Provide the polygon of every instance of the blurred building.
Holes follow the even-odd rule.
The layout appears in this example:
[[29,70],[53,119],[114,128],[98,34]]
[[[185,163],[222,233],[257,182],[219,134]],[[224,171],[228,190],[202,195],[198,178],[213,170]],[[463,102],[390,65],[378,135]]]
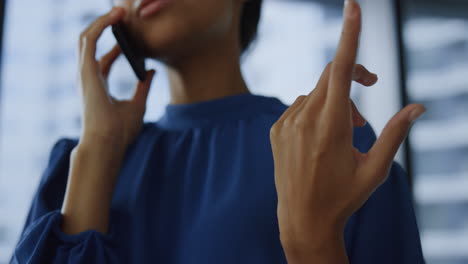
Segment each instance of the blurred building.
[[410,101],[418,101],[426,105],[428,111],[414,127],[411,138],[414,161],[415,195],[425,254],[429,263],[468,263],[468,12],[468,1],[422,1],[414,0],[405,3],[405,14],[404,35],[408,77],[407,86]]

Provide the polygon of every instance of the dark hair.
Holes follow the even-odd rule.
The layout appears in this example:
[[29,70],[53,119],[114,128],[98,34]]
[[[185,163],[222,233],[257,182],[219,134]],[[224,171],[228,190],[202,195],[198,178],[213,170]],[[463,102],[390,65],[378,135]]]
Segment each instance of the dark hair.
[[244,4],[242,11],[241,17],[240,36],[241,48],[241,52],[244,53],[248,49],[250,45],[257,36],[258,24],[260,19],[262,2],[264,0],[247,0]]

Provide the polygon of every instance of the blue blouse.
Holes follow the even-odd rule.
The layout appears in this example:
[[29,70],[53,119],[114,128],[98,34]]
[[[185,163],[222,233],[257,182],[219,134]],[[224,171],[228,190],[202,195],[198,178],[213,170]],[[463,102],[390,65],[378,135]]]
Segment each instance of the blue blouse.
[[[277,199],[274,181],[273,160],[269,136],[270,128],[288,107],[276,98],[248,93],[244,93],[196,103],[167,105],[163,116],[155,122],[148,122],[126,153],[114,194],[111,208],[109,232],[104,234],[91,229],[72,236],[63,233],[60,228],[62,217],[60,210],[63,200],[67,180],[71,151],[79,140],[64,138],[58,140],[51,150],[49,161],[33,200],[24,228],[11,260],[12,263],[134,263],[187,264],[191,263],[256,264],[287,263],[280,241],[276,211]],[[351,263],[369,264],[380,263],[423,263],[419,234],[412,204],[411,195],[404,170],[394,162],[387,181],[376,191],[360,210],[356,212],[348,222],[345,231],[346,247]],[[354,129],[354,145],[363,152],[367,151],[376,139],[372,129],[368,123],[365,127]]]

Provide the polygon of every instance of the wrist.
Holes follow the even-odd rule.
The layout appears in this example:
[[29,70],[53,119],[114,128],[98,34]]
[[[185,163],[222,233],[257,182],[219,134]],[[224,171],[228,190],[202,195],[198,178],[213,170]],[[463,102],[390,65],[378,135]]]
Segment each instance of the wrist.
[[293,232],[281,233],[281,241],[288,263],[292,264],[313,263],[347,263],[347,258],[344,241],[344,225],[336,224],[331,224],[330,222],[324,225],[320,224],[315,225],[311,224],[307,230],[297,230]]
[[126,150],[127,146],[121,138],[112,136],[99,136],[86,134],[79,139],[79,143],[76,147],[76,152],[82,153],[86,153],[87,155],[95,153],[109,157],[116,157],[123,156]]
[[62,206],[62,213],[64,221],[61,229],[68,234],[75,234],[90,229],[94,229],[106,234],[109,217],[109,211],[111,204],[114,188],[117,180],[124,155],[123,151],[113,149],[112,146],[100,143],[96,143],[85,141],[78,144],[73,150],[70,157],[70,169],[65,196]]
[[110,186],[114,184],[116,180],[126,152],[120,147],[114,147],[109,144],[86,142],[80,142],[72,151],[70,158],[71,163],[70,174],[70,181],[77,183],[80,185],[86,185],[101,186],[101,188],[104,186]]

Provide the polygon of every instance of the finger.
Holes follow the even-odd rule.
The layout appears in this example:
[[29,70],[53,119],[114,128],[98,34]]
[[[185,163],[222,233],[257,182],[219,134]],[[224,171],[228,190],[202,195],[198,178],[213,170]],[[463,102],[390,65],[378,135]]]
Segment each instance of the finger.
[[[367,68],[360,64],[356,64],[354,68],[353,75],[353,80],[365,86],[371,86],[375,84],[378,80],[378,76],[375,74],[370,72]],[[367,120],[363,117],[354,103],[350,98],[350,102],[352,109],[352,114],[353,126],[356,127],[362,127],[367,124]]]
[[301,102],[301,109],[303,109],[308,113],[315,110],[314,109],[313,104],[317,101],[315,100],[311,100],[312,97],[318,97],[318,100],[324,99],[326,95],[327,91],[327,88],[329,80],[330,73],[332,66],[333,62],[329,62],[322,73],[318,82],[316,86],[307,96],[307,98]]
[[360,64],[356,64],[353,71],[353,77],[352,75],[353,80],[365,86],[371,86],[375,84],[378,80],[378,76],[376,74],[372,73],[368,70],[362,65]]
[[146,106],[146,103],[149,92],[153,78],[155,74],[155,70],[154,69],[149,71],[146,74],[146,79],[142,82],[143,81],[138,81],[137,87],[133,97],[131,101],[136,104],[143,107]]
[[100,62],[99,62],[103,77],[104,77],[106,80],[108,76],[112,65],[121,53],[121,50],[118,44],[115,44],[113,48],[105,55],[100,59]]
[[[309,109],[313,109],[309,106],[307,106],[307,102],[312,102],[312,100],[308,100],[312,97],[312,92],[315,94],[313,95],[321,98],[325,98],[328,84],[329,80],[330,72],[333,62],[327,63],[327,65],[319,80],[317,85],[315,89],[311,91],[307,97],[296,109],[300,109],[303,107],[308,107]],[[368,71],[364,66],[360,64],[356,64],[353,71],[353,80],[361,84],[366,86],[370,86],[376,83],[378,79],[376,75]],[[354,103],[349,98],[353,111],[353,123],[355,127],[360,127],[365,125],[366,121],[359,112]],[[296,110],[291,114],[294,115],[297,110]]]
[[399,147],[406,137],[412,123],[426,111],[425,107],[419,104],[413,104],[406,107],[399,112],[388,122],[377,141],[368,153],[368,155],[365,166],[368,172],[374,172],[374,174],[380,172],[386,172],[389,168],[397,152]]
[[361,31],[361,13],[359,6],[355,0],[347,0],[345,5],[344,18],[344,22],[340,40],[330,74],[329,87],[328,85],[329,92],[327,97],[334,102],[334,107],[344,106],[348,106],[349,97],[352,77],[356,59],[358,48],[360,29]]
[[96,45],[97,41],[101,35],[105,28],[106,28],[110,25],[114,24],[120,20],[123,16],[125,12],[125,9],[118,7],[114,7],[111,11],[106,14],[101,16],[92,23],[80,36],[80,51],[82,55],[84,61],[95,61]]
[[319,80],[315,89],[310,92],[308,96],[309,96],[313,93],[312,92],[320,94],[322,94],[325,96],[327,91],[330,73],[333,63],[334,62],[329,62],[321,75]]
[[[363,85],[367,86],[371,86],[375,84],[378,80],[377,75],[367,70],[364,66],[360,64],[356,64],[353,71],[353,80]],[[329,62],[326,67],[321,76],[317,84],[316,88],[311,91],[308,95],[310,98],[312,93],[316,96],[325,96],[328,87],[330,73],[333,62]]]

